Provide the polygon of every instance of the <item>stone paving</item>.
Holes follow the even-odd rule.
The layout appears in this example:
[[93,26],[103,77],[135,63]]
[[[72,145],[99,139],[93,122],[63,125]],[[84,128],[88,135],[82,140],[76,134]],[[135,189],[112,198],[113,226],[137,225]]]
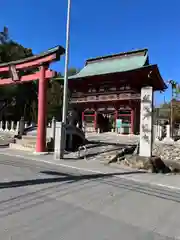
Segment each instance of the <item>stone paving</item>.
[[1,134],[0,137],[0,147],[7,146],[9,145],[9,143],[13,142],[13,136],[9,134]]
[[[123,149],[130,145],[136,145],[138,142],[138,137],[136,136],[120,136],[119,134],[113,133],[104,133],[102,134],[91,134],[87,135],[87,141],[88,139],[91,143],[86,146],[87,147],[86,151],[82,150],[81,153],[81,158],[85,158],[84,157],[88,158],[88,160],[97,160],[101,161],[107,154],[107,156],[111,155],[115,155]],[[72,158],[77,159],[78,157],[78,153],[76,152],[77,153],[72,153],[66,154],[65,158],[74,159]]]
[[94,134],[89,134],[86,136],[89,141],[98,141],[107,143],[120,144],[133,144],[138,143],[139,137],[140,136],[132,135],[121,135],[116,133],[106,132],[108,133]]

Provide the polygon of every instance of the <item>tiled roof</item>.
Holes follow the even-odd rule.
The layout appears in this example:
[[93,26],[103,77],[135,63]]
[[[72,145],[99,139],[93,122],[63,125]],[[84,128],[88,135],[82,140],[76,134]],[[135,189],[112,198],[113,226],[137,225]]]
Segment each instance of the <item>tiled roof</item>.
[[91,59],[87,59],[85,67],[78,73],[77,74],[70,77],[68,78],[71,79],[79,79],[92,76],[109,74],[114,73],[123,72],[140,68],[146,65],[148,60],[148,53],[147,49],[141,49],[143,50],[138,50],[129,52],[112,55],[106,56]]

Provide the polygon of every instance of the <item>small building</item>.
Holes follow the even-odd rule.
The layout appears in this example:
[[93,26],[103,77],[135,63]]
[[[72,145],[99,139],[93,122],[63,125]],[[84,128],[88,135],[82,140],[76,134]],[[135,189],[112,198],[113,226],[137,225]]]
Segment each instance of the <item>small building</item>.
[[127,134],[139,134],[140,114],[140,101],[141,97],[140,94],[142,86],[152,86],[155,91],[159,90],[163,91],[166,87],[166,86],[159,72],[158,66],[155,64],[151,65],[149,62],[148,49],[142,49],[140,50],[135,50],[112,55],[98,57],[86,60],[84,68],[80,70],[80,72],[73,76],[69,77],[68,83],[71,94],[70,107],[78,113],[80,126],[84,125],[87,132],[91,132],[98,131],[102,132],[115,130],[119,119],[123,130],[122,133]]

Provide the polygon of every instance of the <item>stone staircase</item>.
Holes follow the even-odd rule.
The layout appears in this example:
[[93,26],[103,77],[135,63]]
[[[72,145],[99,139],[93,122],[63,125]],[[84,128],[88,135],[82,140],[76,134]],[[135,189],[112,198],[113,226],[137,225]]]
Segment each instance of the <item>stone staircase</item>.
[[[22,136],[22,139],[15,139],[15,141],[14,143],[10,143],[9,146],[10,149],[22,150],[26,151],[35,152],[36,148],[37,129],[37,127],[35,126],[26,129],[25,135]],[[67,143],[69,138],[70,139],[69,135],[73,135],[73,140],[72,138],[73,146],[78,144],[79,142],[77,141],[80,141],[80,145],[82,141],[82,143],[85,143],[85,137],[84,132],[80,129],[71,125],[67,125],[66,129],[67,139]],[[54,148],[54,143],[52,137],[52,129],[51,127],[47,127],[46,132],[46,139],[47,151],[52,152],[50,151],[54,151],[53,146]]]
[[[22,150],[31,152],[35,152],[36,148],[36,136],[26,135],[21,137],[23,138],[21,139],[15,139],[15,143],[10,143],[9,146],[10,149]],[[47,144],[49,144],[47,143],[51,140],[49,139],[46,140]]]

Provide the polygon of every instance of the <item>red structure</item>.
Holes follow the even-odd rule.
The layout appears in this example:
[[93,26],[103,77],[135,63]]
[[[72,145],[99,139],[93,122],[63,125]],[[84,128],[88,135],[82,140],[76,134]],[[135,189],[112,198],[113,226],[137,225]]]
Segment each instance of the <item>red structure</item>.
[[83,69],[77,74],[69,78],[69,87],[72,94],[71,99],[70,106],[78,111],[86,128],[86,131],[97,131],[98,128],[101,131],[108,131],[116,128],[116,120],[121,118],[123,126],[124,132],[134,134],[139,132],[140,112],[140,91],[143,86],[153,86],[154,90],[163,90],[167,87],[160,75],[157,65],[150,65],[149,62],[148,49],[143,49],[112,55],[99,57],[87,60]]
[[[6,78],[2,77],[0,79],[0,85],[17,84],[21,84],[30,81],[39,80],[38,101],[38,124],[37,137],[36,152],[46,152],[46,113],[47,99],[46,101],[47,93],[47,80],[55,76],[55,72],[48,69],[51,62],[60,60],[60,56],[66,52],[63,47],[58,46],[51,49],[41,54],[24,59],[16,61],[0,64],[0,76],[8,75],[9,77]],[[26,74],[27,70],[33,70],[36,69],[35,73],[30,74]]]

